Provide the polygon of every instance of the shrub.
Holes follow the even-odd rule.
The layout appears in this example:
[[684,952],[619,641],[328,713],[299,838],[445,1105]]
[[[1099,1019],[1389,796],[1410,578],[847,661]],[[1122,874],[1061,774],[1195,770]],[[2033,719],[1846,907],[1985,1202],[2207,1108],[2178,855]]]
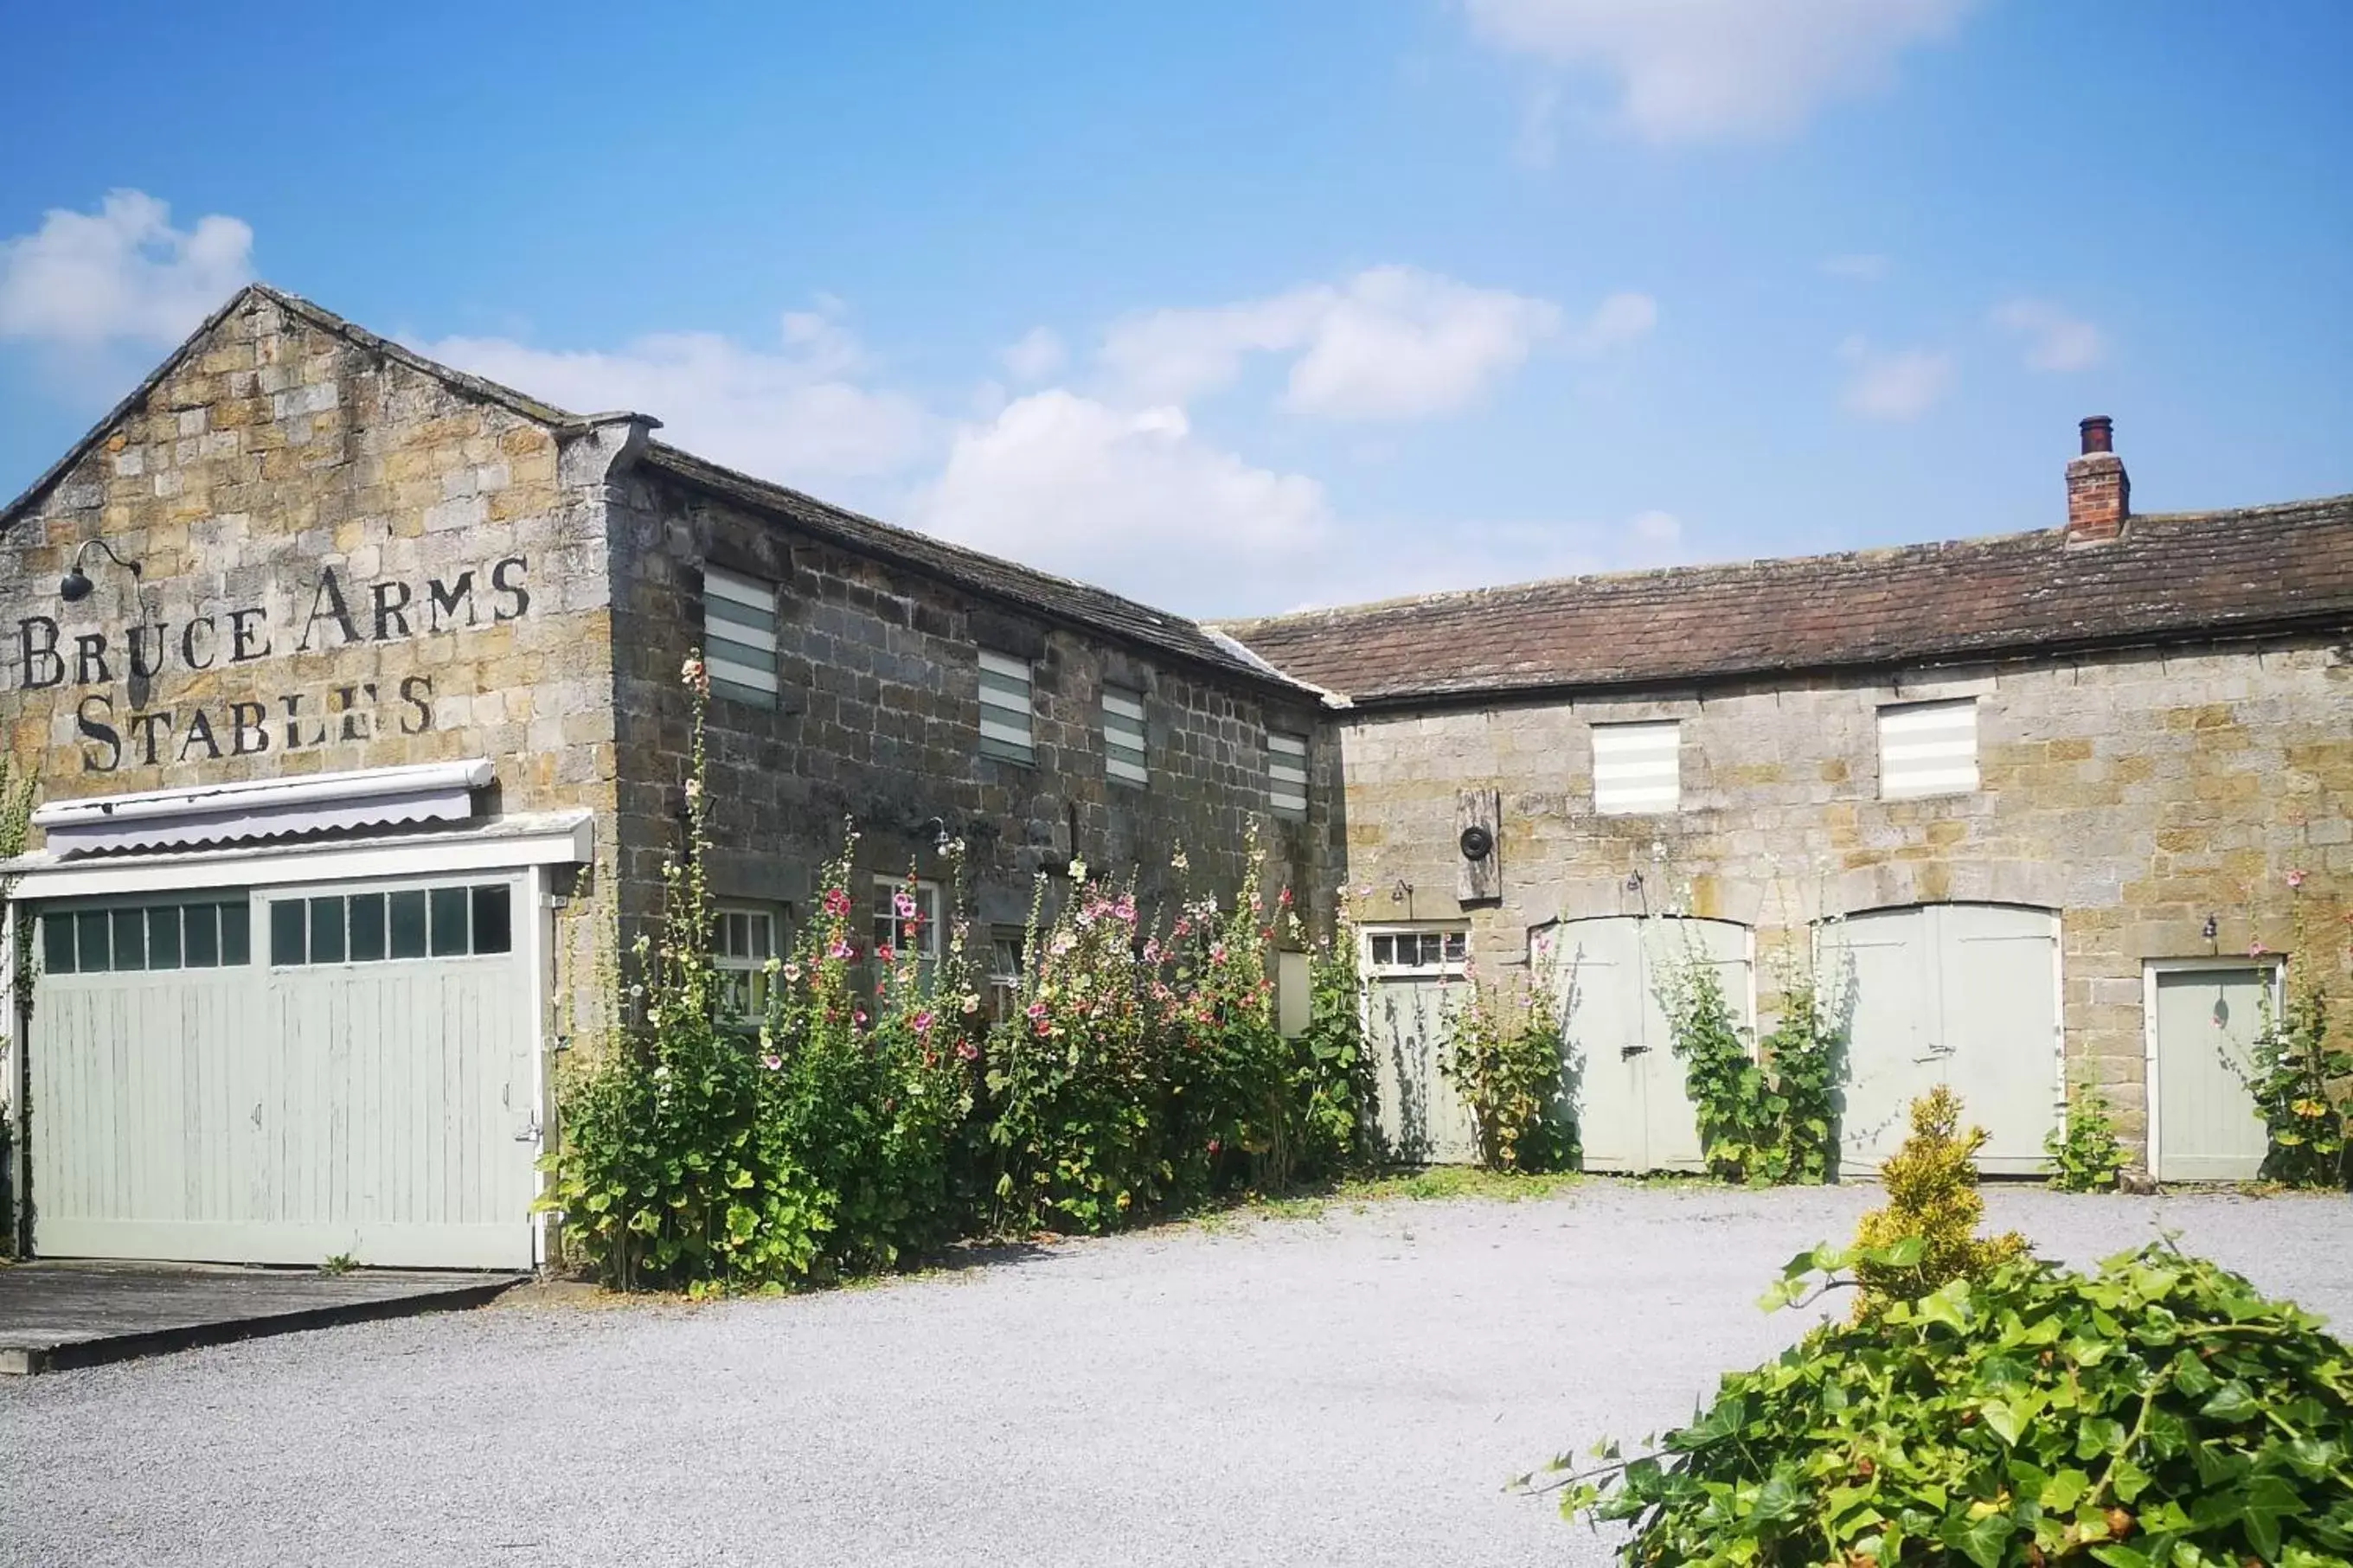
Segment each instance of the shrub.
[[[1560,1482],[1565,1514],[1634,1526],[1618,1557],[1628,1564],[1975,1564],[1981,1568],[2086,1561],[2118,1568],[2232,1568],[2254,1563],[2320,1568],[2353,1554],[2353,1356],[2312,1318],[2214,1265],[2156,1246],[2106,1260],[2088,1278],[2016,1255],[1977,1280],[1957,1277],[1919,1299],[1894,1301],[1869,1321],[1821,1325],[1768,1365],[1724,1377],[1711,1404],[1651,1452],[1627,1460],[1614,1444],[1596,1450],[1604,1464]],[[1810,1279],[1858,1262],[1900,1273],[1917,1242],[1876,1256],[1820,1250],[1794,1259],[1767,1305],[1796,1300]]]
[[2069,1087],[2063,1127],[2046,1134],[2044,1146],[2052,1166],[2048,1184],[2055,1190],[2074,1193],[2107,1192],[2116,1190],[2126,1156],[2114,1126],[2107,1100],[2094,1084],[2079,1081]]
[[1780,977],[1780,1013],[1772,1030],[1762,1039],[1759,1054],[1763,1068],[1770,1077],[1772,1099],[1779,1107],[1768,1169],[1777,1182],[1818,1184],[1831,1178],[1837,1161],[1837,1096],[1844,1076],[1845,1044],[1841,997],[1810,968],[1791,966]]
[[2348,1178],[2348,1112],[2332,1093],[2337,1084],[2353,1075],[2353,1052],[2330,1041],[2327,994],[2316,976],[2300,979],[2291,987],[2285,1008],[2277,1016],[2268,1016],[2250,1052],[2252,1070],[2242,1069],[2226,1056],[2225,1060],[2242,1078],[2267,1130],[2267,1152],[2260,1173],[2266,1179],[2301,1189],[2344,1186]]
[[1573,1137],[1560,1122],[1564,1041],[1558,1000],[1540,976],[1541,964],[1514,997],[1500,1000],[1474,978],[1461,1006],[1451,1016],[1439,1066],[1473,1118],[1482,1162],[1493,1170],[1538,1171],[1552,1168],[1573,1145]]
[[1265,858],[1254,825],[1248,834],[1244,890],[1226,910],[1213,895],[1188,899],[1159,949],[1173,972],[1160,1013],[1167,1029],[1158,1053],[1166,1092],[1167,1204],[1178,1207],[1245,1187],[1280,1188],[1292,1178],[1293,1155],[1290,1146],[1293,1050],[1277,1027],[1268,959],[1274,933],[1261,891]]
[[[1940,1085],[1910,1105],[1910,1135],[1879,1172],[1889,1202],[1862,1216],[1855,1239],[1862,1255],[1855,1268],[1862,1289],[1857,1313],[1863,1316],[1897,1301],[1923,1296],[1955,1279],[1980,1279],[2025,1251],[2025,1240],[2014,1233],[1982,1238],[1975,1234],[1984,1208],[1973,1159],[1987,1136],[1982,1129],[1958,1130],[1962,1106],[1950,1089]],[[1908,1238],[1919,1242],[1918,1252],[1901,1262],[1885,1261],[1885,1250]]]
[[[1288,1139],[1295,1179],[1324,1180],[1364,1161],[1368,1130],[1365,1108],[1371,1103],[1371,1059],[1365,1044],[1363,1025],[1366,998],[1358,961],[1358,932],[1343,890],[1332,934],[1309,947],[1310,1005],[1307,1027],[1292,1046],[1289,1095],[1290,1128]],[[1286,904],[1286,915],[1296,933],[1300,921]]]
[[1751,1053],[1736,1018],[1718,969],[1685,935],[1683,952],[1662,957],[1654,989],[1669,1026],[1672,1048],[1684,1068],[1686,1092],[1694,1111],[1701,1145],[1711,1173],[1727,1181],[1765,1184],[1779,1180],[1786,1166],[1781,1127],[1788,1106]]

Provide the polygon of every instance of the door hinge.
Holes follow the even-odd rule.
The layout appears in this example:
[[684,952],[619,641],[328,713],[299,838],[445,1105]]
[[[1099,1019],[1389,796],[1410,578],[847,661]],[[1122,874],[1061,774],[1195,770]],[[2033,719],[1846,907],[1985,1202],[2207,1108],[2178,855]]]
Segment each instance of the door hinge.
[[515,1141],[536,1143],[542,1139],[542,1128],[538,1115],[534,1110],[530,1117],[523,1129],[515,1135]]

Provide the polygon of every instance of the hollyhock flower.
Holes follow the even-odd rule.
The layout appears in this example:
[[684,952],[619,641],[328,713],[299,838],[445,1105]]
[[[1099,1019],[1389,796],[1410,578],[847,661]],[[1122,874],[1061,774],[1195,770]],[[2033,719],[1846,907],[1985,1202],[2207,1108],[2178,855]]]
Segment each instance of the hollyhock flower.
[[2265,956],[2269,951],[2263,942],[2258,940],[2250,943],[2247,955],[2252,958]]
[[1293,903],[1293,896],[1290,888],[1286,885],[1280,889],[1278,896],[1278,902],[1282,907],[1288,908]]
[[1189,863],[1185,853],[1180,847],[1171,857],[1170,867],[1180,873],[1189,871]]
[[783,1064],[779,1056],[772,1053],[763,1055],[760,1059],[763,1068],[771,1071],[779,1070]]
[[828,958],[839,961],[846,961],[856,957],[856,949],[846,941],[836,939],[829,945],[827,951]]
[[1083,884],[1087,879],[1088,869],[1085,862],[1074,855],[1069,863],[1068,871],[1071,879],[1074,884]]
[[911,1022],[913,1029],[919,1036],[926,1036],[934,1026],[934,1016],[929,1010],[917,1012]]
[[797,983],[801,979],[801,969],[797,962],[787,962],[783,966],[783,973],[787,981]]
[[886,963],[894,961],[896,955],[894,948],[891,944],[885,943],[878,946],[875,951],[877,958]]
[[862,1010],[853,1011],[852,1019],[853,1026],[861,1028],[865,1026],[868,1021],[868,1015]]
[[967,1017],[976,1013],[979,1007],[981,999],[977,994],[967,992],[962,998],[961,1010]]
[[826,913],[832,918],[844,918],[849,913],[850,901],[846,890],[837,888],[828,889],[823,896],[822,905]]
[[892,902],[894,912],[901,921],[915,920],[919,911],[916,900],[906,891],[901,890],[893,894]]
[[708,690],[708,676],[706,665],[700,658],[691,656],[681,664],[681,676],[682,683],[691,689],[701,691]]
[[960,1039],[955,1046],[956,1054],[960,1059],[967,1063],[976,1060],[979,1055],[978,1047],[975,1043],[967,1039]]
[[1048,1009],[1042,1001],[1031,1003],[1026,1011],[1028,1016],[1033,1020],[1042,1019],[1046,1016]]
[[2299,889],[2306,879],[2306,872],[2300,868],[2291,868],[2285,875],[2286,885],[2292,889]]

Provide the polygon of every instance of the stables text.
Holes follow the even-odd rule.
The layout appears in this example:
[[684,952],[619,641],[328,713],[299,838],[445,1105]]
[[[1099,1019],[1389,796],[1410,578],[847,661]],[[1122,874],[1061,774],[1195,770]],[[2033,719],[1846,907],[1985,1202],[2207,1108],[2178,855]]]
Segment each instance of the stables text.
[[85,772],[108,773],[124,765],[157,765],[365,740],[385,729],[416,735],[432,727],[432,680],[427,676],[337,681],[318,691],[273,691],[206,705],[156,706],[149,703],[150,682],[176,674],[199,675],[283,656],[317,653],[343,647],[387,644],[519,619],[532,609],[527,559],[518,554],[443,579],[353,582],[324,567],[297,621],[279,623],[263,605],[138,623],[118,630],[68,633],[56,617],[36,615],[19,620],[16,638],[18,689],[109,688],[128,680],[131,701],[121,704],[110,689],[80,696],[75,710]]

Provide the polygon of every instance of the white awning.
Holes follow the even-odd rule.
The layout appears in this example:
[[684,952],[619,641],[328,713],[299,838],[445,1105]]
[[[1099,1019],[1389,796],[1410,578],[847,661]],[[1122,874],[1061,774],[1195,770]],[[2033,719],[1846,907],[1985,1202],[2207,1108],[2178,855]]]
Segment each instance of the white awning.
[[47,849],[57,857],[248,842],[331,830],[466,820],[474,816],[473,790],[491,782],[493,769],[488,760],[470,760],[136,793],[47,803],[36,808],[30,821],[46,833]]

